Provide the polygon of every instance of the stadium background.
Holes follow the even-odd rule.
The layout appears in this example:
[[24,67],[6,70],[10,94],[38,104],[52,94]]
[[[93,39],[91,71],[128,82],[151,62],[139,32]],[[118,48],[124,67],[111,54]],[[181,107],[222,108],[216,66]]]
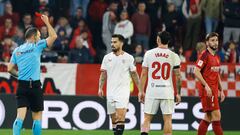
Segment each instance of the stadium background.
[[[102,23],[103,15],[110,4],[110,0],[72,0],[68,1],[64,0],[14,0],[8,1],[4,0],[0,0],[0,39],[1,43],[0,50],[1,57],[0,64],[0,134],[7,135],[11,133],[10,129],[16,115],[16,110],[14,96],[15,91],[16,93],[17,80],[8,75],[6,65],[13,49],[24,41],[23,34],[26,21],[25,14],[30,14],[30,24],[38,27],[43,35],[43,39],[48,33],[44,33],[44,28],[38,18],[34,16],[34,12],[48,12],[56,31],[66,30],[66,37],[57,40],[62,41],[67,41],[65,47],[61,48],[55,47],[51,50],[45,50],[42,57],[43,63],[41,67],[42,74],[41,79],[43,86],[43,90],[46,96],[45,103],[45,111],[43,117],[43,129],[69,129],[66,131],[78,134],[106,134],[110,133],[107,129],[111,128],[109,124],[109,119],[106,112],[105,100],[101,99],[97,97],[99,69],[102,58],[106,52],[106,46],[101,38],[102,32]],[[174,39],[169,46],[181,56],[182,64],[181,71],[183,79],[182,86],[183,103],[176,108],[176,113],[173,118],[174,130],[193,130],[193,132],[184,132],[187,134],[194,134],[202,115],[198,97],[197,82],[193,74],[194,61],[196,56],[196,43],[191,43],[190,48],[184,47],[184,40],[188,26],[188,19],[184,17],[181,8],[184,0],[147,0],[146,3],[147,7],[146,12],[149,16],[151,21],[151,35],[149,35],[149,48],[153,48],[155,40],[155,32],[166,29],[170,31]],[[223,88],[227,98],[225,102],[221,104],[223,129],[231,131],[239,131],[238,121],[240,121],[239,113],[240,79],[239,52],[239,34],[238,40],[234,40],[233,35],[227,41],[224,41],[224,29],[229,27],[229,24],[225,23],[227,18],[237,25],[231,26],[230,27],[240,32],[240,22],[239,1],[233,0],[222,0],[219,9],[220,13],[216,30],[220,35],[220,41],[219,54],[223,63],[220,73],[223,81]],[[137,90],[134,85],[131,92],[132,96],[127,117],[127,129],[134,130],[138,130],[142,121],[141,105],[137,102],[136,97]],[[87,39],[89,59],[82,61],[83,57],[73,59],[71,54],[76,50],[76,38],[87,31]],[[139,53],[135,48],[137,45],[134,37],[135,33],[131,36],[132,42],[131,52],[138,62],[137,66],[140,74],[141,68],[141,62],[145,49],[143,47]],[[204,22],[206,14],[202,8],[200,19],[201,17],[197,41],[203,41],[206,31]],[[131,8],[127,8],[130,18],[137,10],[137,0],[134,1],[126,0]],[[162,119],[156,116],[150,128],[157,130],[162,129]],[[165,14],[169,15],[168,5],[173,4],[175,8],[173,18],[166,18]],[[32,122],[29,115],[24,124],[24,128],[30,129]],[[10,32],[6,33],[6,20],[12,20]],[[75,13],[79,11],[77,6],[81,6],[81,17],[77,19]],[[119,17],[120,11],[123,7],[120,3],[115,15]],[[85,24],[84,29],[75,22],[84,20]],[[233,14],[229,15],[223,11],[230,7]],[[139,131],[126,131],[126,134],[137,134]],[[168,26],[169,21],[177,20],[176,24]],[[97,130],[97,131],[83,133],[81,130]],[[12,6],[12,14],[8,14],[5,10],[11,10]],[[57,131],[58,134],[68,134],[60,131]],[[240,134],[239,132],[228,133],[226,134]],[[150,10],[153,5],[156,10]],[[64,20],[63,26],[60,20]],[[184,133],[175,131],[178,134]],[[55,42],[55,46],[60,45]],[[99,130],[107,130],[98,132]],[[44,134],[52,134],[47,132]],[[230,5],[235,3],[235,6]],[[75,130],[80,130],[79,133]],[[22,131],[26,133],[29,131]],[[8,5],[7,9],[5,5]]]

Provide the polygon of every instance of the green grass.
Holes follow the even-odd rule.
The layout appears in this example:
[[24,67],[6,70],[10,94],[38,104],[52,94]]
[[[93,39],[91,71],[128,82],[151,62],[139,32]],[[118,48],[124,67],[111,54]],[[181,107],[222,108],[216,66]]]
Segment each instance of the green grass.
[[[113,133],[109,130],[96,130],[92,131],[74,130],[43,130],[42,133],[42,135],[113,135]],[[195,135],[197,134],[196,131],[173,131],[173,135]],[[140,134],[138,130],[128,130],[124,132],[124,135],[138,135]],[[11,129],[0,129],[0,135],[12,135],[12,133]],[[227,135],[240,135],[240,131],[225,131],[224,134]],[[30,130],[23,130],[21,133],[21,135],[32,135],[32,131]],[[150,135],[161,135],[162,133],[162,131],[152,131],[151,130]],[[212,132],[210,132],[206,135],[214,135],[214,133]]]

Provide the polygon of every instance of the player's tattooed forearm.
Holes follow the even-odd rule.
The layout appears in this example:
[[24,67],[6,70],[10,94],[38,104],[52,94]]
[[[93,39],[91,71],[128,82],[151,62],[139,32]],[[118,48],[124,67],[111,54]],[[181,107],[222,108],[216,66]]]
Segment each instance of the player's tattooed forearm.
[[105,73],[101,73],[99,80],[99,85],[102,89],[103,84],[104,85],[106,78],[106,77]]
[[131,74],[132,78],[137,85],[140,83],[139,77],[137,73],[138,72],[131,72]]

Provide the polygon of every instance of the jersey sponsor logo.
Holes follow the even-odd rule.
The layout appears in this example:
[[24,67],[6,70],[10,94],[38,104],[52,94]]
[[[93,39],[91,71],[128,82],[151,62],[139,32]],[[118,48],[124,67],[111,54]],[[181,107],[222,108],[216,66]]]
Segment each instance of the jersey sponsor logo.
[[201,61],[200,59],[197,64],[197,65],[201,67],[203,63],[202,59]]
[[213,66],[212,68],[211,66],[211,71],[215,72],[219,72],[220,71],[220,67],[218,66]]
[[29,49],[31,50],[27,50],[22,52],[16,52],[16,56],[19,56],[24,54],[33,52],[35,50],[33,49]]

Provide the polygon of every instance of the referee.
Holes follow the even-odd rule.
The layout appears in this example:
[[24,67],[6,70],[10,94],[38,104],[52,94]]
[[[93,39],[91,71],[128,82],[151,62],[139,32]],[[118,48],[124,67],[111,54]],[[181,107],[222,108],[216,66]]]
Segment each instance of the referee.
[[[26,30],[25,35],[26,42],[20,46],[15,49],[12,55],[10,62],[8,66],[8,72],[13,76],[18,77],[18,87],[16,95],[17,105],[17,116],[14,122],[13,127],[13,135],[20,135],[21,130],[23,122],[25,118],[28,107],[32,111],[33,125],[32,127],[33,135],[41,135],[41,122],[43,107],[43,91],[41,90],[40,73],[40,59],[42,52],[46,46],[50,48],[57,37],[57,35],[52,26],[50,25],[48,17],[45,15],[41,15],[42,22],[44,22],[48,29],[49,36],[45,39],[40,40],[40,33],[38,29],[34,27],[31,27]],[[14,70],[16,65],[18,67],[18,71]]]

